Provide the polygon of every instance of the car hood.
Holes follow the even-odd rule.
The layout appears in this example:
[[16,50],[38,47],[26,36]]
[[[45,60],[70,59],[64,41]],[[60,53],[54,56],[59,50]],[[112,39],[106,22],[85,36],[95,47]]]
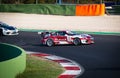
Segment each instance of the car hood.
[[92,37],[90,35],[86,34],[77,34],[73,35],[73,37],[77,37],[81,38]]

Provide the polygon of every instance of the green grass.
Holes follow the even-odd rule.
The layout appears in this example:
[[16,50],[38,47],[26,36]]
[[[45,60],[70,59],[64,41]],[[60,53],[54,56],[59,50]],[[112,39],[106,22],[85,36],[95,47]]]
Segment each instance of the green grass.
[[64,70],[60,65],[56,63],[49,60],[48,60],[41,58],[36,57],[31,55],[27,55],[27,61],[26,70],[21,74],[17,75],[17,77],[15,78],[57,78]]

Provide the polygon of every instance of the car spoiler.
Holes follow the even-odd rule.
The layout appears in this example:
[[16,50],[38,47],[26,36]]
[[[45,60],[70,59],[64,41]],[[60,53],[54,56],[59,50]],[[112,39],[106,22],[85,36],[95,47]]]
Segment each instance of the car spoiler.
[[49,36],[49,34],[52,34],[48,31],[44,31],[42,32],[38,32],[38,34],[40,34],[42,38],[47,37],[45,36]]

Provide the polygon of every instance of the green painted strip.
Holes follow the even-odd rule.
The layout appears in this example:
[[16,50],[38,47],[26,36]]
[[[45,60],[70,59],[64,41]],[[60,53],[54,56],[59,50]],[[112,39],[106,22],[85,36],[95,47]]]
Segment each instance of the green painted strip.
[[21,50],[13,46],[3,45],[4,44],[1,45],[0,43],[0,62],[5,61],[18,57],[20,54],[21,56],[22,51],[21,53]]
[[[100,35],[116,35],[120,36],[120,32],[95,32],[83,31],[76,31],[74,32],[81,33],[93,34]],[[33,29],[18,29],[21,31],[34,32],[40,32],[45,30]],[[50,30],[48,31],[53,31],[53,32],[58,30]]]
[[16,46],[4,43],[0,43],[0,56],[2,59],[2,53],[5,52],[4,55],[6,52],[6,56],[8,56],[8,54],[11,54],[12,57],[12,54],[15,55],[13,54],[20,51],[21,52],[18,56],[11,59],[9,59],[2,61],[4,60],[0,61],[0,78],[15,78],[16,75],[21,73],[25,70],[26,66],[26,54],[24,50]]
[[91,34],[102,35],[120,35],[120,32],[95,32],[83,31],[76,31],[79,32]]

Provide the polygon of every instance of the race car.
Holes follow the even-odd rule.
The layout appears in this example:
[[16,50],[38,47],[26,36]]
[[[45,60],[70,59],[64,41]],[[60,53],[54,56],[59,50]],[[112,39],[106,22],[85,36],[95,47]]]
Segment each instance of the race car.
[[41,34],[42,40],[41,38],[41,43],[44,45],[46,45],[50,47],[50,46],[64,44],[72,44],[76,45],[85,44],[90,44],[94,43],[94,39],[91,35],[85,34],[78,34],[72,31],[64,30],[66,31],[60,31],[52,32],[46,31],[42,32],[38,32],[38,34]]
[[18,29],[16,27],[10,26],[2,22],[0,22],[0,33],[1,37],[3,35],[18,35],[19,33],[18,34]]

